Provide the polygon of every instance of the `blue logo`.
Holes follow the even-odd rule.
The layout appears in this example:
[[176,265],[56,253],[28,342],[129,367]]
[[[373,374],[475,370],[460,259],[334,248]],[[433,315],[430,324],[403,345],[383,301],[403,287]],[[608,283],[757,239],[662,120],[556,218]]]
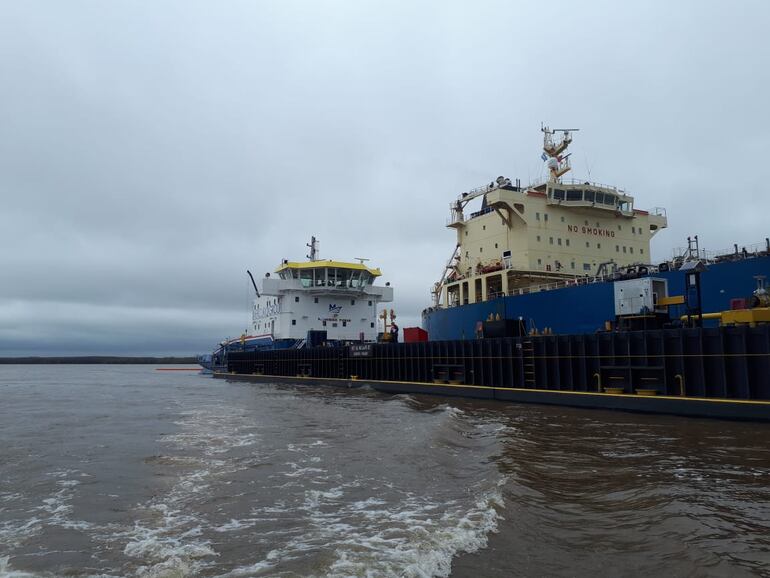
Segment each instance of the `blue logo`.
[[330,304],[329,307],[329,313],[336,315],[340,314],[343,306],[339,306],[335,304]]

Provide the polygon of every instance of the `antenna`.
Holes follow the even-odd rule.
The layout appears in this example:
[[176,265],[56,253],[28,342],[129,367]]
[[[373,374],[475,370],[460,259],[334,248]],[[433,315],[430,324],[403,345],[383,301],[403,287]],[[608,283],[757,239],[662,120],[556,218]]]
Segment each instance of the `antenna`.
[[[543,133],[543,152],[540,156],[545,163],[550,173],[549,182],[560,182],[560,177],[564,174],[571,170],[571,165],[569,160],[570,154],[562,155],[566,152],[574,137],[569,133],[579,131],[579,129],[551,129],[547,126],[541,123],[541,130]],[[563,133],[561,140],[555,140],[554,136],[558,131]]]
[[354,259],[359,261],[361,265],[364,265],[365,262],[370,260],[371,259],[367,258],[354,257]]
[[306,256],[310,261],[316,261],[318,257],[318,242],[315,236],[311,236],[311,243],[305,245],[310,248],[310,254]]

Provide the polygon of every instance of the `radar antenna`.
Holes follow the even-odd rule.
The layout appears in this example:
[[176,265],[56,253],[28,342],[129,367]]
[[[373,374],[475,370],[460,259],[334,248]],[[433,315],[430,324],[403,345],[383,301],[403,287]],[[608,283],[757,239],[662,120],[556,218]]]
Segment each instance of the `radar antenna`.
[[311,243],[305,245],[310,248],[310,254],[306,256],[310,261],[318,261],[318,242],[315,236],[311,236]]
[[[541,123],[541,130],[544,135],[542,159],[546,163],[550,173],[550,182],[559,182],[560,177],[572,169],[569,158],[571,153],[564,155],[563,154],[572,142],[572,133],[580,130],[576,128],[561,129],[551,129]],[[562,136],[560,140],[554,139],[556,132],[561,132]]]
[[359,261],[361,265],[364,265],[366,261],[368,261],[371,259],[367,258],[354,257],[354,259]]

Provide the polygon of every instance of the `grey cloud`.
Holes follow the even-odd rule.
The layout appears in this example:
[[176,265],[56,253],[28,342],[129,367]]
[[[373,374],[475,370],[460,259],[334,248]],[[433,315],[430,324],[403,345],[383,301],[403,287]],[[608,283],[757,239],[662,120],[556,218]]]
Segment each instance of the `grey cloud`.
[[693,232],[711,249],[760,241],[769,235],[762,215],[769,209],[760,168],[770,117],[762,96],[768,91],[770,50],[764,28],[770,9],[766,3],[521,3],[227,2],[76,2],[6,2],[0,15],[0,354],[86,352],[192,353],[240,330],[248,317],[246,268],[263,275],[283,258],[302,258],[311,233],[321,238],[323,257],[370,257],[394,286],[402,326],[416,324],[455,239],[444,227],[449,202],[458,194],[502,174],[527,181],[541,175],[539,122],[580,126],[574,146],[575,175],[628,188],[641,208],[666,206],[671,228],[655,238],[653,256],[661,260]]

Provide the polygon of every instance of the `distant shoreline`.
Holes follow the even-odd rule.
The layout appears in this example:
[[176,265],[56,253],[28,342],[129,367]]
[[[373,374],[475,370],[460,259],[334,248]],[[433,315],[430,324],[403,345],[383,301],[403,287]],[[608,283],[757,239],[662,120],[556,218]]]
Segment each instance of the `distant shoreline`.
[[48,357],[29,356],[25,357],[0,357],[0,364],[150,364],[154,365],[177,364],[198,364],[196,357],[144,357],[110,356],[50,356]]

